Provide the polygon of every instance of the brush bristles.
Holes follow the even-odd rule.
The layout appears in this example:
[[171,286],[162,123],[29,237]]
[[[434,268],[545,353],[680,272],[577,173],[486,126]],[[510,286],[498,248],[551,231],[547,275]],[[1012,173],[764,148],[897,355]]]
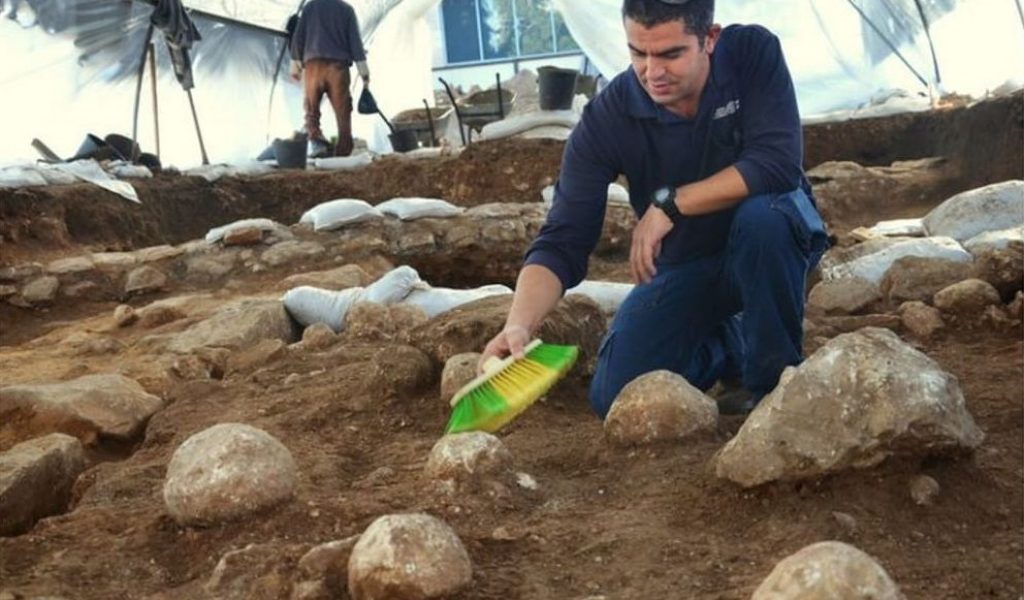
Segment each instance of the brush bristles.
[[446,429],[446,434],[475,430],[493,432],[508,423],[543,395],[573,366],[578,355],[578,347],[547,344],[541,344],[525,357],[514,362],[494,375],[458,400]]

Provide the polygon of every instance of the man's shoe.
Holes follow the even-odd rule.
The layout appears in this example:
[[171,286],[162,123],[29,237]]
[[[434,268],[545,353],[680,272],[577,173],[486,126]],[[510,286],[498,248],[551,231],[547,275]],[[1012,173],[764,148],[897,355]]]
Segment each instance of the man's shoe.
[[724,415],[746,415],[753,411],[753,410],[761,400],[762,396],[749,391],[741,387],[736,387],[725,390],[716,398],[719,414]]
[[325,140],[313,139],[309,141],[310,149],[310,158],[325,158],[329,156],[330,148],[328,144]]

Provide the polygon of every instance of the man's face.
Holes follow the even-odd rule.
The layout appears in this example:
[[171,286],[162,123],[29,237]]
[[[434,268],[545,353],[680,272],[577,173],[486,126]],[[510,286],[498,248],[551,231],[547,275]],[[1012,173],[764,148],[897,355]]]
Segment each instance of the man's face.
[[625,29],[634,71],[645,89],[653,100],[671,110],[691,116],[695,111],[710,69],[710,58],[721,28],[716,24],[706,37],[702,47],[696,35],[687,32],[683,21],[672,21],[655,25],[649,28],[627,17],[625,21]]

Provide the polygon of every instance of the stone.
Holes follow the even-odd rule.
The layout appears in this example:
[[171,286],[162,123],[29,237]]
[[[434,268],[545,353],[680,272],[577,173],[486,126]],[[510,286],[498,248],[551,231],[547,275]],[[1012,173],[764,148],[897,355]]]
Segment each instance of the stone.
[[435,380],[435,374],[433,364],[429,356],[417,348],[406,345],[391,345],[383,348],[376,352],[372,359],[373,377],[381,390],[392,395],[405,396],[418,392],[430,386]]
[[138,319],[138,315],[133,307],[125,304],[121,304],[116,307],[113,314],[113,319],[118,327],[125,327],[135,323]]
[[851,515],[850,514],[838,511],[833,511],[832,516],[836,523],[845,535],[850,536],[855,536],[859,528],[856,518]]
[[152,304],[137,311],[139,318],[139,327],[146,329],[151,329],[183,318],[187,315],[178,308],[170,305],[160,304]]
[[1004,249],[1012,245],[1017,245],[1024,244],[1024,218],[1022,218],[1022,224],[1012,228],[998,231],[988,231],[973,237],[962,244],[966,249],[977,257],[980,254],[987,251]]
[[341,540],[337,540],[318,545],[301,557],[298,563],[299,572],[311,579],[319,580],[335,578],[343,583],[347,570],[347,566],[352,550],[359,539],[358,534]]
[[686,381],[682,376],[667,370],[658,370],[640,376],[627,384],[615,399],[604,422],[605,437],[614,444],[621,446],[641,445],[661,442],[681,440],[701,432],[711,432],[717,427],[718,411],[716,403]]
[[0,268],[0,281],[13,283],[17,283],[25,279],[35,277],[43,273],[43,266],[38,263],[26,263],[18,265]]
[[46,272],[52,275],[63,275],[79,273],[90,271],[95,269],[95,265],[90,257],[83,256],[55,260],[47,264],[46,268]]
[[977,279],[969,279],[944,288],[935,294],[933,301],[935,307],[945,312],[957,315],[979,317],[984,312],[985,308],[992,305],[1001,304],[1001,300],[998,292],[990,283]]
[[61,282],[55,277],[51,275],[47,275],[32,280],[25,284],[21,291],[21,296],[24,300],[33,305],[46,304],[52,303],[56,297]]
[[5,299],[9,297],[13,296],[18,293],[18,288],[13,285],[0,285],[0,299]]
[[401,234],[397,242],[397,249],[400,254],[408,254],[432,252],[436,249],[437,245],[434,234],[427,230],[420,230]]
[[946,287],[971,277],[972,265],[968,263],[953,261],[937,258],[928,258],[908,256],[896,260],[886,272],[881,283],[881,290],[886,299],[895,304],[912,300],[928,302],[932,299],[935,293]]
[[337,334],[326,324],[321,322],[312,324],[303,330],[302,341],[303,346],[311,350],[323,350],[335,344],[339,338]]
[[839,279],[819,282],[812,288],[807,301],[809,309],[817,309],[827,313],[852,314],[860,312],[881,299],[881,293],[878,285],[860,277],[851,276]]
[[715,460],[716,475],[748,488],[772,481],[815,479],[848,469],[873,467],[891,456],[918,457],[964,453],[979,447],[984,436],[967,409],[957,378],[942,370],[932,359],[906,344],[889,330],[870,328],[836,337],[795,368],[786,368],[777,387],[760,402],[734,437],[720,451]]
[[973,277],[988,282],[996,288],[1002,298],[1008,300],[1012,298],[1015,293],[1024,289],[1024,243],[1018,242],[1012,242],[1006,248],[985,250],[976,254],[973,270]]
[[512,455],[498,438],[490,433],[475,431],[471,432],[446,435],[436,442],[428,458],[424,471],[424,476],[445,493],[465,495],[484,491],[496,484],[510,485],[514,478]]
[[899,308],[899,312],[903,327],[913,335],[921,339],[928,339],[945,326],[940,311],[920,301],[904,302]]
[[295,557],[301,554],[309,546],[299,544],[287,545],[272,543],[250,544],[245,547],[227,552],[221,557],[205,585],[205,590],[216,600],[247,600],[257,598],[287,598],[291,590],[295,570],[294,565]]
[[168,245],[159,245],[138,250],[134,253],[139,262],[146,263],[156,262],[180,256],[185,253],[183,249]]
[[1018,320],[1024,320],[1024,292],[1018,291],[1013,300],[1007,307],[1007,313],[1010,318]]
[[392,304],[387,306],[391,318],[391,322],[394,323],[399,339],[411,329],[427,322],[430,318],[422,307],[404,303]]
[[237,267],[238,256],[232,252],[223,252],[218,254],[192,256],[186,260],[186,278],[206,282],[223,280]]
[[232,229],[224,233],[222,240],[224,246],[247,246],[259,244],[263,241],[264,235],[264,230],[258,227],[241,227],[243,228]]
[[355,302],[346,313],[343,327],[346,337],[353,339],[373,341],[379,341],[391,339],[397,331],[397,326],[392,319],[388,305],[373,302]]
[[123,270],[135,266],[138,262],[138,258],[135,254],[128,252],[105,252],[101,253],[95,253],[91,255],[91,259],[96,267],[103,270]]
[[167,276],[159,270],[151,266],[145,265],[135,269],[129,273],[126,279],[123,292],[127,295],[139,295],[158,292],[164,289],[167,283]]
[[[419,348],[428,354],[436,364],[442,365],[455,354],[478,351],[502,330],[511,302],[511,295],[488,297],[462,305],[437,316],[409,332],[410,344]],[[572,344],[580,347],[580,357],[576,368],[585,373],[592,372],[600,340],[607,326],[607,321],[599,306],[587,298],[577,295],[562,299],[555,308],[546,318],[536,336],[546,342]]]
[[974,261],[972,255],[962,248],[956,240],[946,237],[930,237],[905,239],[895,238],[869,241],[858,246],[877,246],[872,242],[886,242],[875,251],[844,262],[835,263],[831,256],[829,262],[823,259],[821,267],[824,280],[834,280],[854,276],[859,277],[879,285],[885,274],[897,260],[909,256],[938,259],[969,264]]
[[1009,317],[1005,308],[1001,305],[990,305],[985,308],[981,318],[981,322],[995,329],[1005,329],[1017,326],[1021,323]]
[[194,434],[175,450],[168,466],[163,491],[164,502],[170,515],[181,525],[207,525],[244,518],[292,499],[297,477],[295,462],[287,448],[265,431],[244,424],[223,423]]
[[819,320],[821,326],[838,333],[850,333],[868,327],[883,328],[898,332],[902,326],[902,320],[898,315],[888,314],[867,314],[865,315],[856,315],[824,317]]
[[85,467],[85,456],[81,443],[74,437],[58,433],[19,443],[0,455],[0,536],[15,535],[29,530],[38,519],[63,512],[67,507],[71,497],[72,486]]
[[451,399],[458,390],[477,376],[477,365],[482,355],[477,352],[467,352],[454,355],[446,362],[441,374],[440,395],[446,407]]
[[176,357],[173,362],[170,371],[176,376],[187,381],[198,381],[207,380],[212,378],[212,370],[210,364],[198,356],[193,354]]
[[963,242],[987,231],[1000,231],[1021,225],[1021,216],[1024,212],[1024,181],[1012,180],[993,184],[954,195],[929,212],[924,219],[925,228],[930,236],[947,236]]
[[374,521],[363,533],[352,551],[348,566],[348,591],[354,600],[424,600],[451,596],[468,586],[472,580],[472,565],[463,544],[448,525],[434,517],[424,514],[398,514],[383,516]]
[[301,260],[308,260],[318,257],[323,254],[326,250],[321,244],[313,242],[286,241],[275,245],[263,252],[261,256],[261,260],[268,265],[275,267]]
[[836,541],[826,541],[810,545],[779,562],[753,593],[750,600],[836,600],[840,599],[905,600],[903,595],[884,569],[870,556],[855,547]]
[[287,347],[284,341],[274,338],[261,340],[252,346],[240,349],[230,354],[227,360],[227,372],[231,373],[252,371],[269,363],[283,355]]
[[911,479],[908,485],[910,495],[914,502],[918,505],[924,506],[933,504],[940,491],[940,484],[933,478],[926,475],[918,475]]
[[369,274],[360,265],[350,264],[329,270],[303,273],[292,275],[284,279],[281,284],[281,289],[289,289],[302,286],[307,286],[336,291],[356,287],[362,287],[368,285],[372,280]]
[[149,418],[164,407],[163,399],[146,392],[136,381],[117,374],[84,375],[74,380],[55,383],[14,385],[0,388],[0,430],[17,424],[17,430],[13,435],[26,435],[59,432],[75,436],[88,446],[102,437],[123,441],[137,440]]
[[67,298],[76,299],[83,298],[104,299],[102,290],[98,284],[92,281],[78,281],[65,286],[61,290],[61,294]]
[[296,583],[292,590],[290,600],[332,600],[335,596],[325,582],[321,580],[304,580]]
[[297,340],[298,335],[291,319],[279,300],[242,300],[242,301],[225,306],[208,318],[193,325],[173,338],[167,346],[168,350],[175,353],[186,354],[203,347],[219,347],[233,349],[249,348],[264,339],[277,339],[289,344]]

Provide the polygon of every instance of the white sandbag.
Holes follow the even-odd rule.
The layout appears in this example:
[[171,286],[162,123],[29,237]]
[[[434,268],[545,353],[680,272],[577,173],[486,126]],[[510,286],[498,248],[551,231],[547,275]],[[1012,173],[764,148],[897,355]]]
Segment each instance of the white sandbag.
[[391,304],[399,302],[406,298],[415,286],[423,282],[416,270],[409,266],[404,265],[393,269],[365,288],[361,301],[374,302],[382,304]]
[[404,299],[402,303],[416,306],[422,309],[431,318],[460,306],[486,297],[512,294],[513,290],[506,286],[498,284],[492,284],[473,289],[434,288],[428,285],[418,286]]
[[394,216],[402,220],[410,220],[429,217],[442,218],[456,216],[462,213],[464,209],[441,199],[414,197],[401,197],[392,199],[377,205],[376,209],[384,214]]
[[0,170],[0,188],[19,188],[26,187],[43,186],[47,185],[47,180],[37,171],[30,167],[13,166]]
[[559,141],[565,141],[569,139],[572,129],[564,126],[556,125],[547,125],[536,127],[516,135],[518,137],[526,139],[551,139]]
[[121,162],[116,162],[107,167],[111,175],[120,179],[137,178],[143,179],[154,177],[149,168],[142,165],[137,165]]
[[364,288],[356,287],[338,291],[327,290],[310,286],[301,286],[287,291],[282,299],[285,308],[292,318],[304,327],[317,323],[326,323],[335,333],[340,333],[344,328],[345,318],[349,309],[356,303],[361,301]]
[[615,314],[622,303],[636,285],[630,283],[586,280],[575,287],[568,290],[565,294],[580,294],[586,296],[598,304],[604,314],[609,315]]
[[964,243],[965,248],[973,255],[977,256],[984,251],[999,250],[1006,249],[1011,242],[1024,242],[1024,227],[1016,227],[1006,230],[985,232],[970,239]]
[[299,223],[312,224],[315,231],[322,231],[338,229],[346,225],[382,218],[383,216],[378,210],[363,200],[351,199],[337,199],[319,204],[304,213],[301,217]]
[[243,219],[218,227],[209,230],[205,237],[205,241],[212,244],[222,240],[224,236],[233,231],[244,229],[257,228],[263,231],[276,231],[284,229],[284,226],[272,220],[265,218],[253,218],[249,219]]
[[1012,180],[967,191],[953,196],[931,211],[924,219],[925,227],[929,235],[950,237],[963,242],[985,232],[1005,230],[1024,225],[1024,181]]
[[206,165],[186,170],[184,174],[188,176],[196,176],[201,177],[209,182],[214,182],[223,177],[238,176],[252,176],[266,174],[274,171],[273,165],[273,161],[249,161],[233,165],[222,164],[212,165]]
[[849,277],[859,277],[872,283],[879,284],[885,273],[897,259],[909,256],[928,258],[936,258],[965,263],[973,262],[973,257],[954,239],[947,237],[930,237],[898,241],[870,254],[862,256],[848,262],[821,268],[824,280],[834,280]]
[[314,168],[318,170],[351,170],[361,168],[370,165],[374,159],[373,155],[366,152],[346,157],[339,157],[317,158],[312,161]]
[[39,164],[34,167],[35,171],[45,179],[47,185],[68,185],[76,183],[79,180],[74,175],[55,168],[47,164]]
[[[624,187],[615,183],[611,183],[608,188],[607,202],[629,206],[629,193]],[[544,204],[550,208],[553,202],[555,186],[549,185],[544,188],[541,193]]]
[[900,236],[913,237],[922,237],[926,236],[923,219],[917,218],[915,219],[901,219],[882,221],[867,229],[873,236],[888,237]]
[[488,124],[481,131],[480,140],[490,140],[508,137],[543,126],[559,126],[572,129],[578,123],[580,115],[572,110],[561,110],[557,111],[539,111],[511,117]]

